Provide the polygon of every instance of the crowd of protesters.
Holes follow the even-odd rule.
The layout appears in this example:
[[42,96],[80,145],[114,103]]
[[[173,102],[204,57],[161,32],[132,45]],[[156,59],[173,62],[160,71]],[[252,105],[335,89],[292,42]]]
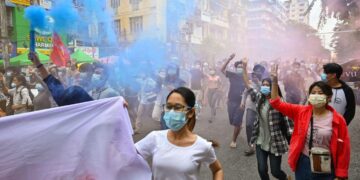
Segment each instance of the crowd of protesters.
[[[156,147],[157,139],[173,137],[172,144],[189,145],[188,141],[195,143],[197,136],[192,133],[196,119],[202,118],[204,107],[209,107],[211,115],[207,122],[211,123],[219,119],[218,110],[226,106],[230,124],[234,127],[230,148],[237,148],[237,139],[244,123],[246,128],[247,144],[248,148],[245,152],[246,157],[256,153],[259,176],[264,180],[269,179],[267,158],[270,160],[271,174],[278,179],[288,179],[289,177],[281,168],[282,156],[289,151],[289,166],[295,171],[296,179],[344,179],[348,177],[348,173],[350,153],[350,143],[347,127],[355,116],[356,101],[355,94],[359,93],[358,83],[352,88],[340,79],[343,72],[342,66],[335,63],[308,62],[295,59],[282,64],[280,59],[253,63],[251,68],[247,58],[237,59],[234,53],[227,58],[212,65],[198,61],[188,66],[180,66],[173,62],[160,69],[140,72],[125,82],[116,82],[116,73],[107,65],[100,63],[92,63],[78,64],[70,61],[65,68],[52,65],[43,65],[35,58],[30,56],[35,66],[17,68],[13,67],[0,71],[0,116],[7,116],[82,102],[120,96],[125,98],[130,118],[133,122],[134,133],[142,133],[143,124],[150,119],[158,121],[163,130],[170,129],[168,136],[162,132],[150,134],[136,145],[140,154],[146,157],[157,156],[152,148]],[[200,160],[208,164],[216,177],[222,177],[223,173],[221,167],[211,147],[201,138],[202,145],[198,148],[205,148],[211,153],[204,157]],[[313,157],[319,152],[326,155],[331,159],[329,169],[316,170],[313,166]],[[176,140],[177,132],[185,134],[190,138],[183,141]],[[159,171],[157,177],[171,177],[171,174]],[[182,173],[174,171],[172,174],[177,174],[180,178]],[[166,163],[169,159],[159,159]],[[169,160],[176,161],[176,157]]]

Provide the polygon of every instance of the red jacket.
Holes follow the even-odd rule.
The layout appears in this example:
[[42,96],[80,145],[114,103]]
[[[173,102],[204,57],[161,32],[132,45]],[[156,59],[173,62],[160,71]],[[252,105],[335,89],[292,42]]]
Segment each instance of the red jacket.
[[[290,144],[288,160],[289,165],[292,170],[295,171],[297,167],[297,163],[305,145],[305,141],[310,122],[313,107],[310,105],[305,106],[303,105],[296,105],[283,102],[279,98],[270,101],[271,106],[294,121],[294,129]],[[350,140],[346,123],[343,117],[339,114],[331,107],[325,107],[333,113],[332,130],[332,135],[330,143],[330,150],[335,171],[336,177],[340,177],[344,178],[348,177],[348,173],[350,158]]]

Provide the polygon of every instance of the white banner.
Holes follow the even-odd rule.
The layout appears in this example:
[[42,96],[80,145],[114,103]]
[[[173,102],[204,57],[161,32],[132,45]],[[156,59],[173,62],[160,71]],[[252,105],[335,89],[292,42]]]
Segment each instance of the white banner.
[[0,180],[121,180],[151,180],[151,171],[146,161],[137,153],[133,143],[131,125],[127,111],[123,106],[123,100],[121,97],[113,98],[56,108],[40,111],[0,118]]

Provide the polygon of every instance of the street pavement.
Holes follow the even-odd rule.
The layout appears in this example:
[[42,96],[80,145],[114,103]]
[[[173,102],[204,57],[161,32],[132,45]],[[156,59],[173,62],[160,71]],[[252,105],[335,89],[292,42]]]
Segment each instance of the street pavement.
[[[222,107],[218,113],[215,122],[211,123],[208,122],[210,113],[208,108],[203,108],[201,115],[196,125],[194,132],[207,139],[216,141],[220,143],[220,147],[216,149],[216,154],[222,165],[226,180],[255,180],[260,179],[257,170],[257,164],[255,155],[248,157],[244,156],[244,152],[247,148],[245,128],[243,128],[237,142],[237,148],[232,150],[229,146],[231,140],[233,129],[230,125],[227,116],[226,107]],[[351,141],[351,158],[349,174],[349,180],[356,180],[360,179],[360,152],[360,127],[360,106],[358,106],[356,116],[350,125],[349,130]],[[160,129],[159,122],[148,119],[144,121],[144,127],[141,132],[141,133],[134,136],[134,141],[138,141],[151,131]],[[208,180],[212,179],[210,168],[203,166],[201,169],[201,179]],[[283,156],[282,169],[288,174],[292,176],[292,179],[295,179],[294,173],[290,169],[287,162],[287,156]],[[269,174],[271,177],[270,168],[269,170]]]

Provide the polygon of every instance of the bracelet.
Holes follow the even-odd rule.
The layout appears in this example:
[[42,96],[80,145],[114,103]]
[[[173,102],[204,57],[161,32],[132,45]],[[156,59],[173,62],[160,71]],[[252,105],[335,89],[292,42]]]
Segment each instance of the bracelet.
[[40,64],[35,67],[38,68],[38,69],[44,66],[42,65],[44,64]]

